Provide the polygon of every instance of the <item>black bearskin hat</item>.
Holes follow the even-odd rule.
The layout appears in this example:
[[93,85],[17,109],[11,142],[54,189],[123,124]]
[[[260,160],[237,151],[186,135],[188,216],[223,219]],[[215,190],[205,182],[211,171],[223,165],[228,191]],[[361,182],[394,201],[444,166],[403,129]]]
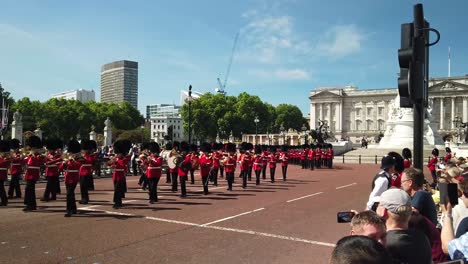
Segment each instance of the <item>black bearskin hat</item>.
[[0,140],[0,152],[9,152],[10,150],[10,145],[8,141],[4,140]]
[[180,151],[187,152],[189,152],[189,146],[188,142],[184,141],[183,140],[180,144]]
[[151,142],[149,143],[148,144],[148,150],[152,153],[159,153],[160,151],[160,147],[158,143],[156,142]]
[[253,148],[253,144],[251,143],[246,143],[246,150],[252,150]]
[[181,145],[182,144],[178,141],[174,141],[172,145],[172,148],[176,149],[180,149]]
[[451,153],[451,149],[448,147],[445,148],[445,149],[447,153]]
[[408,148],[404,148],[402,151],[402,155],[404,159],[410,159],[412,158],[412,154],[410,149]]
[[262,150],[262,149],[261,145],[256,145],[254,149],[255,150],[255,154],[261,154]]
[[283,152],[287,152],[288,150],[288,146],[287,145],[283,145],[282,144],[281,149]]
[[198,148],[196,144],[190,144],[189,148],[190,150],[190,152],[197,152],[198,150]]
[[227,143],[226,146],[226,151],[231,153],[235,153],[236,151],[236,145],[233,143]]
[[167,142],[169,143],[166,143],[165,148],[167,150],[171,150],[173,148],[173,144],[171,142]]
[[436,148],[435,147],[432,151],[432,154],[437,157],[439,156],[439,150]]
[[149,142],[143,142],[140,147],[140,149],[141,151],[146,150],[149,148]]
[[132,143],[128,140],[119,140],[115,142],[114,143],[114,151],[116,154],[120,154],[127,155],[132,146]]
[[29,148],[34,148],[39,149],[43,147],[42,140],[37,136],[34,135],[30,137],[26,140],[26,146],[31,147]]
[[389,156],[393,157],[394,159],[395,164],[394,165],[395,171],[397,171],[399,173],[403,172],[404,168],[404,160],[402,156],[399,153],[395,152],[389,152],[388,155]]
[[310,148],[313,149],[317,148],[316,147],[314,144],[310,144]]
[[205,142],[203,142],[200,147],[200,150],[205,153],[207,153],[211,152],[211,145],[209,143]]
[[76,140],[69,140],[67,147],[68,145],[67,151],[68,153],[72,153],[75,154],[81,152],[81,147],[80,143]]
[[48,150],[55,150],[59,149],[63,147],[63,143],[61,139],[57,138],[50,138],[46,140],[45,139],[44,144]]
[[13,149],[19,149],[20,147],[20,142],[19,140],[15,138],[16,139],[11,139],[10,142],[10,148]]
[[94,149],[94,146],[92,142],[90,141],[92,140],[84,139],[82,140],[81,141],[81,148],[82,150],[91,151]]
[[213,150],[218,151],[216,150],[221,150],[223,148],[223,144],[221,143],[214,143],[212,147]]

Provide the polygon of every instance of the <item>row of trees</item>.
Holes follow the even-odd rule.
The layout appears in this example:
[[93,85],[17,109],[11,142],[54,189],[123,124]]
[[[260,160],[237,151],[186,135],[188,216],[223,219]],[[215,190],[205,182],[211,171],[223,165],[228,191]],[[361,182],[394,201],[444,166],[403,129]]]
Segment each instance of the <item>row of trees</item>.
[[[282,125],[286,130],[291,128],[300,131],[304,124],[309,129],[307,121],[298,107],[290,104],[281,104],[275,107],[268,103],[262,102],[258,96],[253,96],[244,92],[237,96],[227,96],[220,94],[214,94],[208,93],[191,102],[191,127],[194,137],[202,140],[206,140],[210,141],[215,139],[217,134],[222,138],[227,138],[232,130],[234,137],[240,137],[242,133],[256,134],[256,127],[255,118],[258,118],[257,129],[257,133],[279,133]],[[182,115],[185,131],[188,131],[189,111],[189,105],[185,104],[182,108]]]

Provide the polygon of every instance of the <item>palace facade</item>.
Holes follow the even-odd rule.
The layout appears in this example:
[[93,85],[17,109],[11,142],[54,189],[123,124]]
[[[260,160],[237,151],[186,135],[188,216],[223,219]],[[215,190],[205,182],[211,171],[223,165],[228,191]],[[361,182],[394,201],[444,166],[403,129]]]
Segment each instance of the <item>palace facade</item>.
[[[393,103],[398,94],[398,89],[394,88],[384,89],[360,90],[356,87],[352,86],[346,86],[344,87],[319,87],[310,92],[310,126],[312,129],[317,128],[319,120],[326,121],[337,139],[349,139],[357,143],[364,135],[371,139],[380,134],[385,132],[387,119]],[[429,80],[429,107],[432,109],[431,114],[431,123],[437,123],[438,131],[442,136],[456,132],[456,127],[454,121],[457,116],[464,122],[468,122],[468,75],[460,77],[434,78]]]

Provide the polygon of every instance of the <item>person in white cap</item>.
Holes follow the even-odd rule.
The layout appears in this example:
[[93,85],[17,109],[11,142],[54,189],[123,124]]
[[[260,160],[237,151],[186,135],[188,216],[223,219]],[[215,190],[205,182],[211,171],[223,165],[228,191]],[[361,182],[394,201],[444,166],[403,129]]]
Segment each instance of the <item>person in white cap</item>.
[[400,189],[389,189],[381,194],[379,204],[377,208],[377,214],[385,221],[387,229],[386,244],[387,249],[396,263],[416,263],[421,264],[428,263],[432,263],[432,250],[428,239],[425,234],[418,230],[408,228],[409,221],[412,213],[411,198],[406,192]]

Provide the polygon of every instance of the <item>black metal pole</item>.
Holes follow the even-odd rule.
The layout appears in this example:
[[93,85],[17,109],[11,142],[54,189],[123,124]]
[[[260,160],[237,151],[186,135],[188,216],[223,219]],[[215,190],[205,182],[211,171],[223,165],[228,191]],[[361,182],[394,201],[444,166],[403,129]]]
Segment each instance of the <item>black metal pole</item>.
[[189,103],[188,109],[188,113],[189,114],[188,121],[188,143],[191,144],[191,99],[192,87],[190,84],[189,88],[189,92],[188,105]]
[[414,150],[414,168],[423,169],[423,135],[424,129],[423,125],[424,123],[425,99],[427,96],[423,93],[426,93],[424,85],[424,76],[426,71],[425,58],[425,45],[426,43],[424,29],[425,24],[422,4],[418,4],[414,6],[414,44],[415,48],[414,61],[416,65],[413,69],[415,70],[414,75],[414,82],[412,82],[413,87],[412,91],[421,96],[413,97],[415,99],[413,108],[414,126],[413,146]]

